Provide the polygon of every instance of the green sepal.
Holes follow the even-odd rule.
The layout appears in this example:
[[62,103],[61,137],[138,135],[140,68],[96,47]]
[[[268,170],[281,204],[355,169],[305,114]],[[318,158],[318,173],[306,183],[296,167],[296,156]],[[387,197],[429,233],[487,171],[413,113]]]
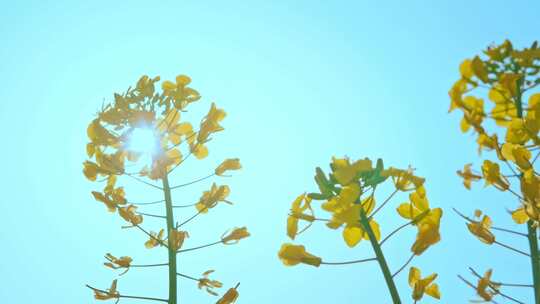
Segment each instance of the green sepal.
[[376,164],[376,168],[365,174],[364,179],[364,186],[370,186],[374,187],[379,184],[383,182],[387,179],[387,176],[382,176],[381,174],[384,169],[383,160],[379,158]]
[[328,194],[312,193],[308,193],[308,197],[309,197],[314,200],[326,200],[332,197],[332,194]]

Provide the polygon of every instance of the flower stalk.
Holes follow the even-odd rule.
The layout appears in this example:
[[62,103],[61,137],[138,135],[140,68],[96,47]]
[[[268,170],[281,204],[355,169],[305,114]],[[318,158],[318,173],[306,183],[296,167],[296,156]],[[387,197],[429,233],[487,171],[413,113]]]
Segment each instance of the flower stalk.
[[[530,250],[530,254],[532,271],[534,290],[535,303],[540,304],[540,262],[539,260],[540,256],[538,246],[538,242],[537,229],[532,220],[528,220],[527,223],[528,235],[528,239]],[[517,88],[518,92],[516,100],[517,115],[521,120],[523,117],[522,94],[521,86],[523,81],[518,81],[519,86],[518,84]],[[523,175],[521,172],[520,177]]]
[[173,239],[171,236],[171,232],[175,229],[174,224],[174,220],[172,204],[171,191],[168,180],[167,174],[165,174],[162,181],[163,183],[163,189],[166,208],[166,217],[168,236],[168,252],[169,274],[169,304],[177,304],[177,262],[176,253],[175,248],[173,243]]
[[362,225],[364,230],[367,234],[372,246],[384,277],[386,283],[392,298],[394,304],[401,304],[400,298],[387,263],[383,253],[374,233],[369,224],[368,219],[363,209],[364,208],[360,208],[360,221]]

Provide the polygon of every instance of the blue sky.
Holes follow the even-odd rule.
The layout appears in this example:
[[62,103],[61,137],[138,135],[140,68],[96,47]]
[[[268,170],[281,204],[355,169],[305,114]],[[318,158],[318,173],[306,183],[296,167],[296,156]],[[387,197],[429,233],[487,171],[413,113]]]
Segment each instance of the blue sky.
[[[113,92],[122,92],[144,74],[172,79],[178,74],[188,74],[204,98],[184,117],[196,123],[214,101],[228,112],[223,133],[216,135],[210,146],[209,159],[188,164],[171,179],[180,183],[208,174],[224,158],[239,157],[245,167],[232,178],[215,182],[230,184],[234,206],[221,206],[189,227],[191,237],[185,246],[194,246],[216,240],[227,228],[247,225],[253,236],[235,246],[214,247],[179,256],[180,271],[196,276],[208,269],[216,269],[215,277],[229,286],[241,281],[239,303],[390,303],[389,295],[376,263],[334,267],[283,267],[276,254],[281,244],[286,241],[285,220],[291,201],[301,192],[314,190],[313,173],[316,166],[326,167],[332,156],[383,158],[386,164],[404,168],[411,164],[427,179],[426,188],[432,205],[443,207],[442,241],[412,263],[426,273],[437,272],[443,298],[439,303],[466,303],[475,293],[457,279],[456,274],[467,274],[468,265],[483,271],[493,266],[495,280],[531,283],[528,260],[501,248],[486,246],[469,234],[462,220],[450,211],[453,206],[469,214],[479,207],[491,215],[498,226],[513,227],[504,209],[517,206],[511,196],[479,185],[471,191],[465,190],[455,172],[466,163],[481,164],[472,135],[459,133],[459,113],[448,114],[448,90],[458,76],[459,62],[476,54],[491,43],[511,39],[517,47],[529,46],[537,37],[539,4],[534,1],[425,1],[387,1],[377,4],[365,1],[164,1],[87,1],[20,1],[5,3],[0,14],[1,62],[0,116],[3,166],[0,232],[1,260],[0,294],[4,303],[92,303],[92,294],[83,284],[107,287],[115,274],[102,266],[103,254],[130,255],[139,263],[163,262],[165,255],[157,249],[148,252],[142,244],[147,239],[136,231],[121,229],[122,220],[94,201],[89,192],[102,187],[84,179],[81,163],[85,160],[86,127],[103,102],[111,101]],[[318,225],[297,240],[314,253],[334,262],[372,256],[367,242],[348,250],[339,233]],[[118,281],[121,293],[166,297],[166,270],[132,270]],[[406,260],[415,234],[413,228],[392,240],[384,250],[394,270]],[[180,280],[180,303],[215,303],[192,282]],[[160,200],[160,193],[123,179],[132,201]],[[406,199],[404,194],[380,215],[383,235],[401,223],[393,208]],[[199,184],[172,194],[179,203],[195,201],[208,184]],[[404,272],[397,279],[403,303],[412,303]],[[506,289],[508,293],[530,303],[532,292]],[[502,234],[500,239],[526,250],[527,243]],[[158,220],[145,219],[149,227],[158,227]],[[179,218],[190,216],[194,210],[181,210]],[[147,212],[159,212],[158,207],[147,207]],[[436,303],[427,298],[421,303]]]

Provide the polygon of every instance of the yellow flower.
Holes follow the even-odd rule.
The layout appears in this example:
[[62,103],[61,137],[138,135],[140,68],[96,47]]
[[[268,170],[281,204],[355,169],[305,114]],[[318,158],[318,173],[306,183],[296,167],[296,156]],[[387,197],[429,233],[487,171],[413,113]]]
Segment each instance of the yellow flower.
[[222,283],[216,280],[211,280],[207,277],[215,270],[209,270],[201,274],[204,276],[198,280],[198,288],[200,289],[205,288],[206,291],[210,294],[215,296],[219,295],[217,293],[213,291],[213,288],[220,288],[224,285]]
[[496,84],[489,90],[488,96],[495,104],[491,111],[491,117],[495,122],[498,126],[505,127],[509,126],[510,122],[517,117],[517,109],[511,98],[512,98],[508,92],[504,91],[501,87]]
[[475,56],[472,61],[471,65],[474,75],[478,78],[483,82],[486,83],[489,81],[488,77],[488,73],[485,67],[485,65],[483,61],[477,56]]
[[[291,213],[287,219],[287,234],[290,238],[294,240],[294,239],[298,233],[298,223],[299,219],[305,220],[311,223],[302,231],[307,229],[315,219],[313,215],[313,211],[310,204],[312,199],[304,193],[298,196],[293,202],[291,208]],[[307,210],[312,214],[303,213]],[[304,204],[301,203],[304,202]]]
[[465,59],[460,65],[459,69],[462,77],[467,79],[471,79],[474,75],[472,68],[472,61],[469,59]]
[[409,195],[410,203],[402,203],[397,209],[398,214],[403,218],[411,220],[415,219],[429,209],[429,202],[426,196],[426,192],[424,187],[420,186],[413,192]]
[[520,183],[521,191],[526,201],[531,205],[535,207],[540,204],[540,179],[534,171],[532,167],[531,169],[525,170],[520,178]]
[[105,146],[114,145],[118,142],[118,138],[113,135],[104,127],[100,123],[99,119],[94,119],[89,125],[87,129],[87,134],[89,138],[94,145],[103,145]]
[[440,220],[442,216],[442,208],[434,208],[429,211],[426,215],[422,217],[416,225],[418,229],[418,231],[415,242],[411,247],[411,251],[416,255],[420,255],[431,246],[439,242],[440,240],[440,235],[439,230],[440,224]]
[[452,112],[454,109],[459,108],[463,108],[463,102],[462,98],[463,94],[467,91],[467,87],[468,83],[466,79],[461,78],[453,84],[452,88],[450,89],[448,93],[451,100],[451,103],[448,112]]
[[218,187],[215,183],[213,183],[211,189],[208,191],[203,192],[203,194],[196,205],[197,210],[202,213],[207,213],[208,209],[212,208],[216,206],[218,202],[222,201],[231,204],[233,204],[225,199],[229,195],[230,191],[229,186],[223,185]]
[[359,197],[361,193],[360,187],[357,183],[353,183],[346,186],[341,189],[339,195],[330,198],[327,202],[323,203],[321,207],[325,210],[331,212],[336,212],[336,211],[349,208]]
[[202,145],[202,144],[206,143],[210,134],[224,130],[224,128],[218,123],[225,118],[226,114],[222,109],[218,109],[214,103],[212,103],[211,107],[208,113],[202,121],[200,125],[200,129],[198,133],[197,142]]
[[239,295],[237,288],[239,284],[234,288],[230,288],[216,303],[217,304],[232,304],[238,299]]
[[123,273],[119,274],[122,275],[128,271],[132,261],[132,258],[128,256],[123,256],[119,258],[117,258],[109,253],[108,252],[105,256],[105,258],[110,262],[105,262],[104,264],[105,266],[113,269],[126,268],[126,269]]
[[185,138],[188,142],[192,140],[193,139],[194,140],[195,133],[193,132],[193,128],[191,124],[187,122],[183,122],[176,125],[172,128],[168,134],[168,138],[170,142],[174,145],[178,145],[182,142],[182,138]]
[[485,181],[485,186],[492,184],[498,189],[502,191],[506,191],[509,187],[509,183],[508,183],[507,179],[500,174],[500,169],[498,164],[485,159],[482,166],[482,171]]
[[176,251],[177,250],[181,248],[185,239],[189,237],[189,235],[187,231],[180,231],[172,228],[169,234],[169,247]]
[[[483,277],[479,279],[477,285],[476,289],[477,293],[483,300],[487,301],[491,301],[494,295],[498,294],[498,289],[500,286],[500,284],[491,281],[492,269],[488,269],[485,273]],[[488,287],[492,289],[488,290]]]
[[321,264],[322,260],[318,257],[306,252],[305,247],[301,245],[296,245],[288,243],[284,243],[278,253],[278,257],[280,258],[284,265],[289,266],[293,266],[302,263],[310,265],[317,267]]
[[117,286],[117,281],[115,278],[112,283],[110,288],[106,291],[99,291],[94,289],[94,294],[95,292],[94,298],[98,300],[118,299],[119,297],[119,292],[116,290]]
[[489,47],[484,51],[486,55],[488,55],[492,60],[497,61],[502,61],[510,55],[513,50],[513,46],[509,40],[505,40],[501,45],[493,45]]
[[[487,244],[491,244],[495,242],[495,237],[490,230],[492,222],[489,216],[485,215],[480,221],[474,221],[466,224],[470,232],[475,235],[478,239]],[[482,212],[478,210],[475,213],[475,217],[479,218],[482,216]]]
[[467,132],[471,126],[477,131],[481,129],[481,126],[484,116],[485,118],[483,99],[479,99],[472,96],[466,96],[463,100],[463,109],[464,115],[461,121],[460,127],[463,133]]
[[421,273],[419,269],[415,267],[411,267],[410,270],[408,280],[409,284],[413,290],[412,297],[414,301],[419,301],[423,296],[425,294],[437,299],[440,299],[441,295],[437,284],[432,282],[438,277],[436,273],[430,275],[422,279],[421,277]]
[[518,87],[519,89],[518,83],[522,76],[521,74],[509,73],[505,73],[503,74],[498,76],[499,78],[499,83],[504,90],[509,92],[511,96],[517,96],[518,92]]
[[240,162],[238,158],[233,158],[235,159],[227,159],[220,164],[215,170],[215,174],[219,176],[223,175],[226,171],[231,170],[237,170],[241,169],[241,165]]
[[186,86],[191,83],[191,78],[185,75],[178,75],[175,80],[175,83],[171,81],[165,81],[162,83],[163,95],[169,97],[165,100],[169,105],[172,100],[175,108],[179,110],[183,110],[189,103],[194,102],[200,99],[200,94],[195,90]]
[[344,158],[340,159],[333,157],[331,166],[333,173],[333,175],[337,181],[339,183],[344,186],[350,184],[355,178],[358,174],[372,169],[372,164],[371,160],[367,159],[359,160],[351,164],[349,158]]
[[[345,242],[350,248],[355,246],[363,239],[368,240],[369,236],[360,223],[360,211],[362,207],[367,217],[371,213],[375,206],[375,199],[370,196],[362,201],[361,204],[354,204],[360,193],[357,184],[352,184],[342,189],[339,196],[332,199],[323,205],[323,209],[333,212],[332,218],[327,224],[328,227],[335,230],[345,224],[342,235]],[[375,220],[371,219],[369,224],[374,233],[377,240],[380,240],[380,229],[378,224]]]
[[407,170],[402,170],[391,167],[383,172],[382,175],[385,176],[391,176],[396,188],[401,191],[410,191],[415,189],[423,185],[425,179],[413,175],[413,171],[412,167]]
[[529,170],[532,166],[530,161],[531,157],[531,152],[525,148],[521,145],[509,143],[504,143],[501,148],[501,152],[504,158],[515,163],[519,167],[523,170]]
[[104,176],[113,173],[110,171],[106,170],[99,166],[95,163],[90,161],[85,161],[83,164],[83,173],[88,180],[95,181],[98,175],[99,176]]
[[514,222],[518,224],[522,224],[526,223],[529,219],[529,217],[525,209],[525,207],[521,207],[511,212],[512,220],[513,218]]
[[246,238],[250,236],[250,233],[248,232],[246,227],[240,227],[242,228],[237,228],[233,229],[228,235],[223,234],[221,239],[222,243],[227,244],[225,245],[235,244],[239,242],[239,240]]
[[115,212],[117,207],[116,203],[111,199],[107,196],[106,196],[101,193],[96,191],[91,191],[92,194],[96,200],[101,202],[105,204],[109,212]]
[[136,211],[137,207],[133,205],[127,205],[129,206],[125,207],[118,208],[119,215],[125,220],[128,222],[132,223],[134,226],[139,224],[143,222],[143,217],[139,214],[135,214],[135,209]]
[[530,140],[530,133],[527,129],[524,120],[520,118],[513,118],[510,122],[507,128],[506,138],[506,142],[511,143],[522,145],[526,143],[526,142]]
[[145,247],[149,249],[153,248],[159,245],[163,245],[164,235],[164,229],[162,229],[158,232],[160,233],[150,232],[151,237],[145,243]]
[[473,173],[471,169],[471,164],[466,164],[464,167],[463,171],[458,170],[457,173],[459,176],[463,178],[463,183],[466,188],[470,190],[472,181],[477,181],[481,179],[482,177]]

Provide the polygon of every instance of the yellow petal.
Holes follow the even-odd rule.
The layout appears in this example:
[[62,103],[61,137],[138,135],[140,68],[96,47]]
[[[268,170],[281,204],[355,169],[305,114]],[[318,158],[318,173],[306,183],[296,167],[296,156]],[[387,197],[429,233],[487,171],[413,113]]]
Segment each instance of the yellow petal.
[[[379,224],[373,220],[372,219],[369,223],[372,230],[375,236],[376,240],[380,240],[381,237],[380,228]],[[367,232],[365,236],[367,240]]]
[[192,152],[196,157],[198,159],[203,159],[207,157],[208,155],[208,151],[207,147],[201,144],[196,144],[192,150]]
[[162,83],[162,89],[165,90],[175,90],[177,85],[172,82],[167,80]]
[[176,78],[176,83],[182,86],[185,86],[191,83],[191,78],[185,75],[178,75]]
[[410,219],[411,220],[418,216],[420,214],[419,210],[413,207],[412,204],[408,203],[402,203],[402,204],[398,206],[397,211],[399,215],[406,219]]
[[411,267],[409,273],[408,281],[410,286],[413,287],[416,282],[420,280],[421,276],[420,270],[419,269],[415,267]]
[[287,234],[290,238],[294,240],[296,235],[298,231],[298,218],[291,216],[290,215],[287,219]]
[[522,207],[517,209],[511,213],[512,217],[513,220],[518,224],[522,224],[526,223],[529,219],[529,217],[526,212],[525,210],[526,209]]
[[430,285],[425,289],[425,293],[437,299],[440,299],[441,295],[437,284],[434,283]]
[[343,240],[344,238],[346,244],[351,248],[355,246],[359,243],[363,236],[364,230],[359,227],[352,226],[348,226],[344,228],[343,233]]
[[229,170],[237,170],[241,169],[241,165],[239,160],[238,158],[235,158],[231,159],[227,159],[222,162],[215,170],[215,174],[219,176]]

